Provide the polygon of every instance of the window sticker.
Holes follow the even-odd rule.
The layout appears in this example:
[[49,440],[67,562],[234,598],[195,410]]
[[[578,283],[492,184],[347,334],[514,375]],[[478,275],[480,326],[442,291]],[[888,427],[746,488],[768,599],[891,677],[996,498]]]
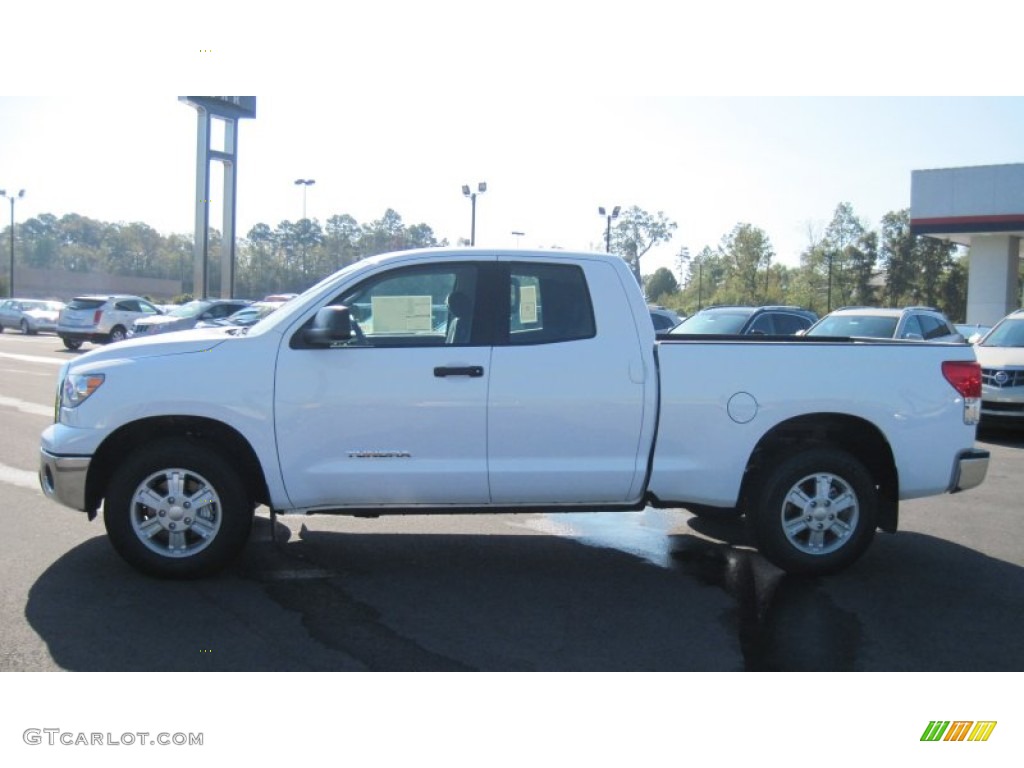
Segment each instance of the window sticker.
[[537,286],[522,286],[520,289],[520,304],[519,308],[520,320],[521,324],[530,324],[538,322],[537,301]]
[[374,333],[393,333],[430,332],[432,328],[432,300],[430,295],[418,295],[416,296],[374,296],[371,301]]

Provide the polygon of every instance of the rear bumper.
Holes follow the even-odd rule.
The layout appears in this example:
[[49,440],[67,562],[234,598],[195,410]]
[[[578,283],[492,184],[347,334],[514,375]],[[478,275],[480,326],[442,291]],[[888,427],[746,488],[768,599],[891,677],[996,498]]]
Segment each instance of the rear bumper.
[[954,465],[953,477],[951,482],[949,491],[953,493],[971,489],[981,484],[986,477],[990,455],[990,451],[979,449],[971,449],[960,453]]
[[98,333],[86,330],[68,330],[64,328],[59,328],[55,331],[60,338],[74,341],[98,343],[108,338],[107,334]]
[[56,456],[41,449],[40,458],[39,479],[42,490],[47,497],[74,509],[88,512],[86,505],[86,483],[91,457],[71,456]]

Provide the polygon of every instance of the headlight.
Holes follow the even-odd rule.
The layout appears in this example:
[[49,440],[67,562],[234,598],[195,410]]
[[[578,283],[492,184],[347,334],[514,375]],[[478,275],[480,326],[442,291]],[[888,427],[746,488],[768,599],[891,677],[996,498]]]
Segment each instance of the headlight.
[[61,403],[63,407],[73,408],[78,406],[94,393],[104,382],[105,374],[68,374],[63,381]]

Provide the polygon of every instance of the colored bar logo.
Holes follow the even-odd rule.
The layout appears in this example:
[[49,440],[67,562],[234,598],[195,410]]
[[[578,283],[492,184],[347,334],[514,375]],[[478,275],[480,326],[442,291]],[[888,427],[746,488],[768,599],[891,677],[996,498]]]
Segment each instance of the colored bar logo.
[[997,725],[997,721],[931,721],[921,737],[920,741],[987,741]]

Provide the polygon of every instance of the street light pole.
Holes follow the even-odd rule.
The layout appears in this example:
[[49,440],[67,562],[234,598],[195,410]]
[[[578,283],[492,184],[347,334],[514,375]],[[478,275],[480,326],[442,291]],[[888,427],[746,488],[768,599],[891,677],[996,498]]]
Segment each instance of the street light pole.
[[615,206],[611,213],[607,214],[604,207],[599,207],[599,215],[607,217],[606,232],[606,252],[610,253],[610,233],[612,220],[619,216],[621,208],[620,206]]
[[486,182],[479,182],[477,192],[471,192],[469,185],[462,185],[462,193],[471,200],[471,240],[470,245],[475,247],[475,229],[476,207],[476,201],[477,195],[487,191],[487,186]]
[[0,196],[5,197],[10,200],[10,262],[9,285],[9,297],[14,298],[15,255],[14,218],[14,209],[15,201],[24,197],[25,193],[23,188],[16,194],[7,195],[6,190],[0,189]]
[[296,179],[294,184],[302,186],[303,190],[303,217],[301,221],[303,231],[301,232],[302,244],[302,263],[301,267],[304,274],[307,268],[306,257],[307,252],[306,247],[306,242],[309,226],[306,211],[306,198],[308,187],[316,183],[314,179]]
[[307,219],[306,212],[306,195],[308,187],[316,183],[314,179],[298,179],[293,183],[296,185],[301,185],[303,188],[303,219]]
[[512,231],[511,234],[516,237],[516,247],[518,250],[520,243],[518,239],[526,234],[520,231]]

